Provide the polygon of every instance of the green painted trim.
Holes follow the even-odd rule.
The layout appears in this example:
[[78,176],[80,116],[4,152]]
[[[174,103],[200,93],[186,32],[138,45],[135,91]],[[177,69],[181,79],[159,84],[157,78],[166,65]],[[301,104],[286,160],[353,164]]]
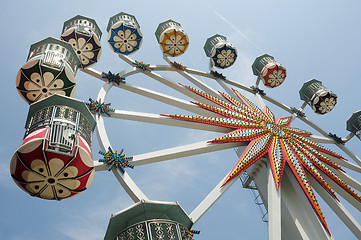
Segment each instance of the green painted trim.
[[264,66],[264,65],[261,64],[262,59],[267,58],[267,57],[272,59],[274,62],[274,57],[267,54],[262,54],[264,55],[261,55],[257,57],[252,65],[252,69],[253,73],[255,76],[259,76]]
[[72,98],[56,94],[53,95],[48,97],[44,99],[38,101],[30,105],[27,118],[25,127],[28,126],[32,116],[38,111],[41,109],[52,106],[67,106],[72,108],[78,111],[86,117],[91,125],[91,127],[92,131],[93,131],[96,125],[94,118],[85,103],[82,101]]
[[352,114],[352,116],[347,120],[346,125],[346,130],[351,131],[349,132],[355,133],[360,129],[356,128],[361,126],[361,110],[358,111]]
[[97,29],[98,30],[100,34],[99,38],[101,38],[102,33],[101,30],[94,19],[87,17],[86,17],[82,15],[76,15],[76,16],[64,22],[62,32],[63,34],[66,26],[67,25],[71,22],[75,20],[82,20],[84,19],[94,24]]
[[181,224],[188,229],[192,228],[193,223],[192,221],[180,206],[177,202],[158,202],[142,200],[142,201],[136,203],[130,207],[124,210],[112,215],[108,225],[107,231],[104,240],[114,240],[117,235],[122,231],[127,228],[137,223],[155,219],[170,220]]
[[51,44],[57,44],[62,46],[68,50],[75,58],[76,62],[77,60],[77,65],[81,64],[80,63],[80,61],[72,46],[67,42],[51,37],[49,37],[47,38],[42,40],[31,45],[27,59],[29,61],[30,53],[37,48],[42,45]]
[[311,80],[305,82],[299,91],[300,99],[304,101],[308,102],[312,96],[307,96],[307,92],[309,92],[310,91],[309,86],[314,83],[318,83],[320,86],[321,87],[317,89],[319,90],[323,86],[321,81],[315,79],[311,79]]
[[112,23],[113,19],[117,18],[118,16],[125,15],[129,16],[134,19],[139,28],[140,28],[140,26],[135,16],[124,12],[121,12],[111,17],[108,22],[107,28],[107,32],[109,32],[109,30],[115,23],[116,22]]
[[157,40],[159,44],[159,39],[162,32],[161,31],[162,27],[168,23],[174,23],[180,27],[181,29],[181,25],[180,23],[170,19],[167,20],[158,24],[158,26],[155,32],[155,35],[157,39]]
[[207,57],[210,57],[211,55],[212,48],[215,46],[211,44],[211,41],[216,38],[219,37],[225,40],[226,42],[227,40],[228,39],[224,36],[219,34],[216,34],[212,36],[208,38],[207,38],[206,42],[203,48],[205,52]]

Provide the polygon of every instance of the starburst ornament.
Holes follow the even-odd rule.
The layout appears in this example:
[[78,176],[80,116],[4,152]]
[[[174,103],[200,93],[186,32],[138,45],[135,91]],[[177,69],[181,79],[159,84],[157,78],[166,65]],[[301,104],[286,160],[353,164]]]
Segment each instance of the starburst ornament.
[[106,115],[109,117],[111,116],[111,112],[114,112],[115,110],[111,108],[110,107],[111,103],[108,103],[106,104],[100,100],[95,100],[95,101],[90,98],[89,99],[90,103],[86,103],[86,104],[91,112],[91,113],[96,114],[99,116],[102,115]]
[[135,167],[129,163],[134,158],[132,157],[126,157],[124,153],[123,155],[124,149],[121,150],[119,154],[117,151],[114,152],[111,147],[108,147],[108,151],[107,152],[103,151],[99,151],[100,154],[104,156],[103,158],[98,161],[107,164],[109,167],[109,172],[113,167],[119,169],[120,169],[123,174],[124,172],[124,168],[128,167],[133,169]]
[[189,116],[179,115],[165,115],[172,118],[229,128],[230,132],[222,136],[209,141],[209,143],[249,142],[247,147],[240,157],[238,161],[225,180],[223,186],[239,175],[249,167],[263,157],[268,156],[275,183],[277,190],[279,189],[285,166],[289,167],[326,230],[330,233],[315,195],[307,177],[306,172],[310,174],[337,200],[337,197],[322,175],[323,173],[327,176],[360,202],[361,198],[337,175],[331,170],[334,168],[343,171],[340,166],[334,163],[328,156],[334,157],[345,161],[343,157],[317,143],[312,141],[308,137],[312,134],[300,129],[291,127],[292,117],[276,118],[267,106],[262,110],[255,105],[244,96],[234,89],[234,92],[239,100],[235,99],[228,95],[221,93],[225,100],[219,99],[213,96],[190,87],[184,86],[205,99],[214,103],[214,106],[202,103],[194,103],[202,108],[220,115],[224,117]]

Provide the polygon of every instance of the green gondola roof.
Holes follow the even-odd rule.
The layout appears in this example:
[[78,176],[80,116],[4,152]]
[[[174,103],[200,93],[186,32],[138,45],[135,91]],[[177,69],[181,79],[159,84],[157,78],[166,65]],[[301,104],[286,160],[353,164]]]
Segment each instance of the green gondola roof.
[[361,125],[361,110],[358,111],[353,113],[351,117],[347,120],[346,125],[346,129],[351,132],[354,133],[356,133]]
[[78,15],[64,22],[62,32],[64,32],[65,27],[71,22],[78,19],[81,20],[85,19],[86,20],[90,22],[95,25],[95,26],[97,30],[100,34],[99,38],[101,37],[102,33],[99,27],[94,19],[86,17],[81,15]]
[[111,17],[109,20],[107,28],[107,32],[109,32],[109,31],[112,26],[113,24],[114,26],[113,20],[119,16],[124,15],[130,16],[130,17],[134,19],[139,28],[140,28],[140,26],[135,16],[124,12],[121,12]]
[[218,37],[224,39],[226,42],[227,40],[227,38],[226,37],[219,34],[216,34],[212,36],[208,38],[207,38],[206,42],[203,48],[205,52],[207,57],[210,57],[211,52],[212,48],[211,43],[212,40]]
[[40,46],[47,44],[57,44],[62,46],[68,50],[74,57],[76,61],[76,65],[80,65],[80,61],[72,46],[67,42],[51,37],[49,37],[47,38],[42,40],[31,45],[27,59],[29,59],[31,52],[36,49]]
[[314,83],[318,83],[318,84],[322,85],[322,82],[318,80],[314,79],[312,79],[310,80],[305,82],[302,87],[299,91],[300,99],[304,101],[308,101],[311,99],[307,99],[312,96],[306,96],[307,92],[309,92],[309,89],[308,89],[310,85]]
[[258,76],[258,74],[260,74],[261,69],[262,71],[263,65],[261,65],[260,61],[264,58],[268,57],[272,59],[274,59],[274,57],[267,54],[262,54],[264,55],[261,55],[257,57],[252,65],[252,70],[254,75]]
[[158,219],[169,220],[177,222],[181,224],[189,230],[193,224],[192,220],[188,216],[185,212],[180,206],[177,202],[161,202],[157,201],[141,200],[130,207],[119,212],[111,216],[106,234],[103,240],[114,240],[119,233],[130,226],[143,221]]
[[90,123],[92,131],[93,131],[96,125],[96,123],[91,113],[88,108],[84,102],[70,97],[69,97],[56,94],[53,95],[33,103],[30,106],[25,126],[28,126],[32,116],[38,111],[44,108],[52,106],[67,106],[72,108],[78,111],[86,117]]

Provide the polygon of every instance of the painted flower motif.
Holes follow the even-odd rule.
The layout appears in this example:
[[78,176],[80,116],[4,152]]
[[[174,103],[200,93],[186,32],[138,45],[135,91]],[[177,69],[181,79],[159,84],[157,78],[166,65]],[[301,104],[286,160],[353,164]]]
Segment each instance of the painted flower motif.
[[281,70],[275,70],[271,75],[270,73],[269,80],[269,84],[272,86],[277,86],[281,84],[284,80],[285,75],[283,71]]
[[235,56],[234,52],[230,49],[223,49],[217,56],[217,62],[220,66],[224,68],[228,67],[233,64]]
[[134,47],[136,47],[138,43],[137,40],[137,35],[133,33],[132,32],[131,30],[127,29],[125,31],[121,30],[118,31],[116,36],[114,36],[114,46],[120,50],[121,52],[125,52],[127,51],[129,52],[133,51]]
[[265,85],[272,88],[276,87],[282,84],[284,81],[286,77],[286,72],[285,68],[275,63],[269,63],[271,64],[267,64],[262,70],[262,79]]
[[55,79],[55,76],[50,72],[46,72],[42,74],[42,75],[36,72],[35,72],[30,75],[30,81],[25,82],[24,85],[25,89],[28,91],[27,96],[31,101],[39,100],[47,97],[56,93],[61,95],[65,95],[65,93],[62,89],[64,86],[64,81],[61,79]]
[[85,40],[84,38],[78,38],[77,40],[73,38],[68,41],[72,46],[77,55],[80,60],[82,65],[88,65],[90,61],[94,56],[94,53],[92,52],[93,48],[93,45]]
[[318,104],[320,105],[319,110],[322,114],[330,112],[335,106],[336,104],[336,99],[332,97],[328,98],[326,98],[321,102]]
[[188,38],[184,33],[178,32],[174,30],[167,31],[169,32],[164,33],[164,37],[163,41],[160,42],[163,53],[175,57],[173,56],[178,56],[182,54],[186,51],[187,48],[189,43]]
[[28,182],[26,189],[33,194],[42,198],[49,199],[56,199],[65,198],[71,195],[71,191],[79,187],[80,185],[80,180],[75,179],[78,173],[78,169],[73,166],[64,167],[64,162],[58,158],[54,158],[49,161],[47,165],[42,160],[38,159],[32,161],[30,167],[31,169],[23,171],[22,174],[23,179]]

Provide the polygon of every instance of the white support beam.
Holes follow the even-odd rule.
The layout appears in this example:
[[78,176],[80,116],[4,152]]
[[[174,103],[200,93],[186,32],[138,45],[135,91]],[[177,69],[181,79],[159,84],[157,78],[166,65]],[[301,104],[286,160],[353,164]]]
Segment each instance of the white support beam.
[[[237,147],[241,145],[247,145],[244,143],[238,143],[232,142],[234,143],[211,144],[206,142],[199,142],[195,143],[161,150],[133,156],[133,159],[131,163],[133,166],[137,166],[159,162],[169,160],[176,159],[184,157],[193,156],[199,154],[207,153]],[[95,171],[103,171],[108,169],[107,165],[103,163],[95,163]]]
[[270,168],[268,163],[268,181],[267,185],[268,199],[268,232],[269,240],[277,240],[281,239],[282,234],[281,223],[281,186],[277,192],[277,189],[274,180],[271,167]]
[[168,160],[174,159],[206,153],[233,148],[241,145],[245,145],[247,143],[235,143],[237,142],[219,144],[215,143],[214,144],[205,142],[200,142],[181,146],[162,150],[133,156],[132,165],[136,166],[153,163]]
[[222,186],[228,175],[228,173],[217,185],[203,200],[193,211],[189,216],[194,223],[196,223],[208,210],[229,188],[238,179],[237,177],[233,179],[225,185],[222,188]]
[[332,161],[341,166],[357,172],[360,173],[361,173],[361,167],[350,162],[350,161],[339,159],[330,155],[326,154],[325,154],[326,156],[332,160]]
[[297,239],[305,239],[314,240],[312,239],[332,240],[333,238],[328,233],[319,219],[305,194],[301,188],[299,183],[290,169],[288,167],[284,169],[284,174],[282,178],[282,211],[288,211],[290,218],[284,219],[282,221],[283,227],[283,231],[288,237],[284,239],[293,239],[294,234],[292,228],[287,228],[286,226],[295,224],[297,230],[302,238],[294,238]]
[[217,78],[216,80],[218,83],[228,94],[229,95],[234,98],[237,99],[238,99],[237,95],[234,92],[230,87],[225,84],[225,82],[220,79]]
[[180,127],[201,130],[216,132],[227,133],[233,130],[233,129],[221,127],[218,126],[205,124],[194,122],[180,120],[164,116],[158,114],[154,114],[139,112],[128,111],[122,110],[116,110],[111,113],[111,118],[129,120],[142,122],[158,124],[170,126]]
[[206,84],[196,78],[188,73],[183,71],[178,70],[178,73],[188,80],[201,89],[205,92],[221,99],[224,99],[222,95],[217,91],[210,87]]
[[351,195],[345,190],[332,180],[325,174],[324,173],[320,171],[320,173],[324,178],[331,188],[344,199],[347,201],[357,209],[360,211],[361,211],[361,203]]
[[341,171],[330,166],[331,169],[342,179],[349,185],[358,191],[360,191],[361,193],[361,183],[356,180],[344,172]]
[[342,150],[352,159],[360,166],[361,166],[361,160],[358,156],[348,149],[347,150],[346,146],[339,144],[336,145]]
[[342,221],[351,231],[358,239],[361,239],[361,227],[359,223],[356,220],[347,210],[343,205],[328,193],[312,176],[309,176],[309,180],[312,186],[333,211]]
[[307,137],[311,140],[317,143],[324,144],[333,144],[334,142],[334,140],[328,137],[324,137],[315,135],[310,135],[312,136]]

